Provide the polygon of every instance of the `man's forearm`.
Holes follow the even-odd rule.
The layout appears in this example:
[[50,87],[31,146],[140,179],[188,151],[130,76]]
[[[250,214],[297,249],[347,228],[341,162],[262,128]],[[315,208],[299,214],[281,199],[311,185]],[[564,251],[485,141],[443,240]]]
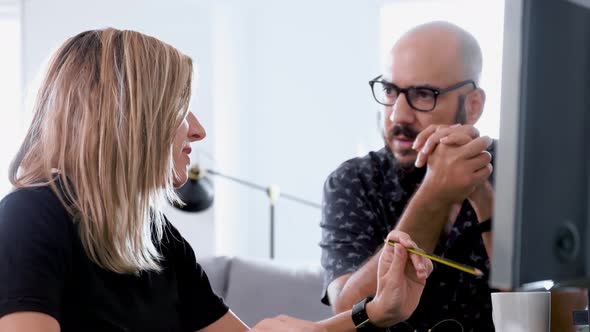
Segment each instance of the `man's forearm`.
[[[480,223],[490,219],[493,215],[494,199],[494,191],[492,186],[490,182],[485,182],[483,185],[476,189],[476,191],[468,198],[476,214],[477,218]],[[492,259],[492,232],[484,232],[482,235],[483,242],[487,253],[489,258]]]
[[349,277],[340,290],[336,291],[337,295],[331,298],[333,312],[338,313],[344,312],[351,309],[353,305],[365,297],[374,295],[377,287],[377,272],[380,250],[376,254],[371,257],[366,263]]
[[429,197],[427,191],[420,188],[416,192],[408,204],[396,228],[401,231],[408,233],[418,246],[428,252],[432,252],[436,246],[444,227],[448,220],[452,205],[448,203],[438,201]]
[[[434,201],[419,189],[408,204],[398,224],[397,229],[409,234],[418,245],[425,250],[432,252],[434,249],[449,215],[451,204]],[[331,297],[332,306],[334,313],[340,313],[350,309],[356,303],[365,297],[370,296],[375,294],[377,281],[376,277],[378,264],[379,251],[372,258],[357,271],[353,273],[340,289],[333,292],[337,295]]]

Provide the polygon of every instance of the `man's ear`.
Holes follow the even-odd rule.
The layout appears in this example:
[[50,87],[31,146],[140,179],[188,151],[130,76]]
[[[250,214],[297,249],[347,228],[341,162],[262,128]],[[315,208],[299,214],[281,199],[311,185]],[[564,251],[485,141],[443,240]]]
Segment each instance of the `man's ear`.
[[483,111],[484,106],[486,97],[485,92],[479,88],[469,93],[465,101],[465,105],[464,105],[466,113],[466,124],[474,125],[479,119]]

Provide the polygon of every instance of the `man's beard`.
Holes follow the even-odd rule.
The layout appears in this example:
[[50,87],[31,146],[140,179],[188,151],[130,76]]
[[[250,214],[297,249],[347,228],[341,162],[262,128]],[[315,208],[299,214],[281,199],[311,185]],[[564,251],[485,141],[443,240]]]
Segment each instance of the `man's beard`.
[[[394,170],[399,176],[401,181],[410,184],[420,184],[426,173],[427,166],[420,168],[416,168],[413,161],[409,163],[407,162],[403,163],[398,160],[394,166]],[[404,124],[398,124],[393,127],[388,135],[384,134],[385,145],[397,136],[402,135],[410,139],[415,139],[419,133],[415,128]],[[465,95],[459,95],[459,106],[455,116],[454,123],[459,124],[465,124],[467,121],[467,116],[464,104],[465,100]],[[411,153],[411,150],[406,153]]]
[[467,114],[465,109],[465,105],[464,105],[466,97],[464,95],[460,95],[459,98],[459,107],[455,116],[455,124],[465,124],[467,121]]

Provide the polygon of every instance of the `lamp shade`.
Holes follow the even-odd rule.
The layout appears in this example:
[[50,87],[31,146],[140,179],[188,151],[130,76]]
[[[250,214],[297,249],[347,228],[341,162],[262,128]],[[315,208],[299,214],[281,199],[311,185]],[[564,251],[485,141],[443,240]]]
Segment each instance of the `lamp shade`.
[[175,205],[176,207],[184,211],[193,212],[200,212],[206,210],[213,204],[214,198],[214,188],[211,179],[205,176],[205,172],[201,170],[198,166],[193,166],[189,171],[187,183],[180,188],[176,190],[177,194],[185,204],[184,206]]

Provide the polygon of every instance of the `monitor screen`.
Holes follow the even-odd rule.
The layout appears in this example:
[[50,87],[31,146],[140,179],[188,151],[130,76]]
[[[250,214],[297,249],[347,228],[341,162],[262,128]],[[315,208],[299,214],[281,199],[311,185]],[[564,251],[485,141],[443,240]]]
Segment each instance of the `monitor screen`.
[[590,0],[507,0],[505,10],[505,20],[500,134],[496,167],[496,202],[494,215],[492,268],[491,283],[493,287],[518,289],[547,288],[554,284],[558,286],[590,286],[590,280],[590,98]]

